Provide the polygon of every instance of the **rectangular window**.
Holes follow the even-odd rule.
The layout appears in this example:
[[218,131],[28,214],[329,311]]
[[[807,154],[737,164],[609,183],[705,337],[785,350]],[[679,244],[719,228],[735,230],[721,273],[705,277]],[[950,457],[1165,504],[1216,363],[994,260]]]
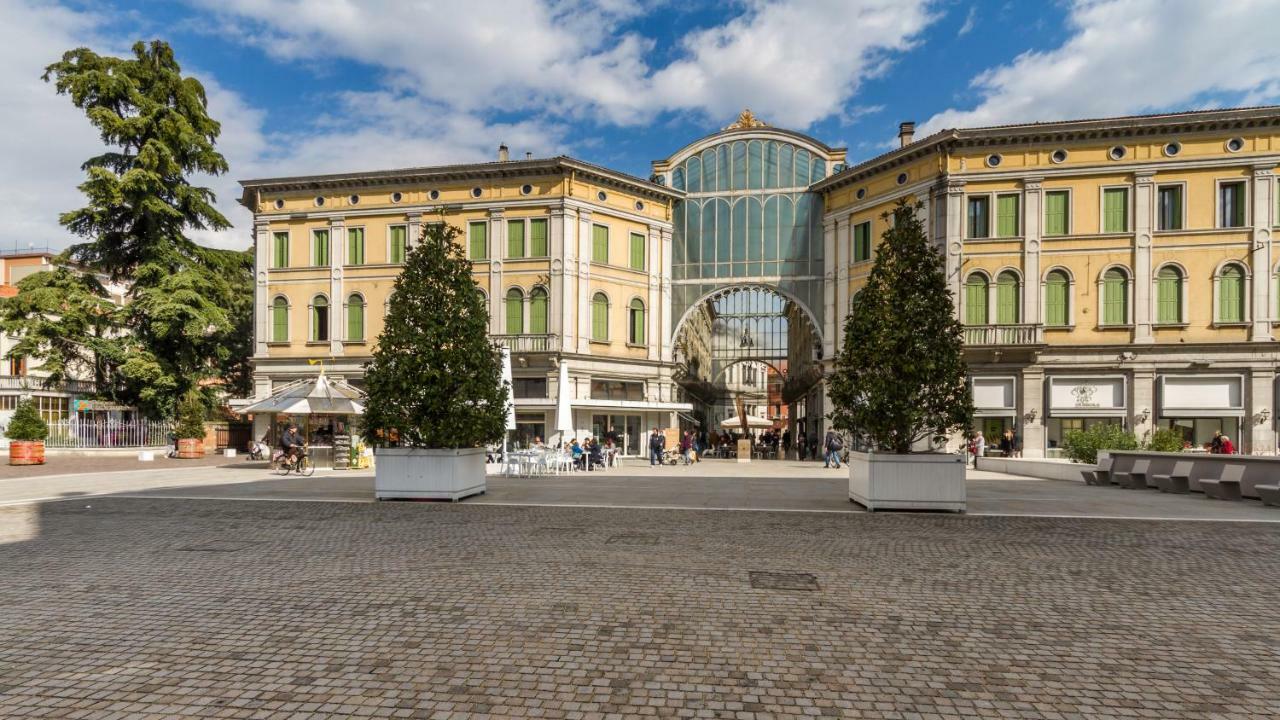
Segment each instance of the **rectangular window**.
[[608,236],[608,227],[601,225],[592,225],[592,253],[591,262],[596,263],[607,264],[609,259]]
[[312,233],[312,266],[326,266],[330,264],[330,236],[328,230],[314,230]]
[[644,386],[642,382],[635,382],[604,380],[592,380],[591,385],[591,399],[643,401],[643,390]]
[[272,268],[284,268],[288,267],[289,261],[289,232],[273,232],[272,263]]
[[1069,233],[1069,191],[1051,191],[1045,193],[1045,236],[1065,235]]
[[548,398],[548,383],[546,378],[514,378],[513,397],[518,398]]
[[400,225],[390,227],[390,236],[389,261],[394,264],[399,264],[405,261],[407,245],[407,226]]
[[481,221],[469,223],[469,258],[473,260],[482,260],[487,258],[487,222]]
[[630,233],[630,256],[629,254],[630,266],[632,269],[641,270],[645,270],[645,243],[646,239],[643,234],[642,233]]
[[9,375],[19,377],[27,375],[27,364],[25,356],[10,355],[8,365]]
[[36,402],[39,413],[46,422],[59,422],[67,419],[69,412],[69,398],[63,397],[53,397],[36,395],[34,398]]
[[853,258],[854,262],[862,262],[870,260],[871,254],[871,222],[863,222],[854,226],[853,231]]
[[523,220],[509,220],[507,230],[507,258],[521,258],[525,257],[525,224]]
[[361,265],[365,264],[365,233],[363,228],[348,228],[347,235],[347,250],[346,265]]
[[548,243],[548,234],[547,232],[548,224],[546,219],[531,219],[530,224],[530,256],[535,257],[545,257],[549,254]]
[[985,238],[989,236],[989,207],[990,199],[985,196],[976,196],[968,198],[968,230],[967,237],[975,239]]
[[1183,187],[1178,184],[1158,187],[1158,205],[1157,230],[1183,230]]
[[1128,232],[1129,228],[1128,213],[1128,188],[1108,188],[1103,190],[1103,224],[1102,233],[1117,233]]
[[1015,194],[997,195],[997,224],[996,233],[998,237],[1016,237],[1019,233],[1019,196]]
[[0,397],[0,411],[11,411],[16,410],[20,398],[16,395],[4,395]]
[[1220,200],[1220,217],[1221,227],[1244,227],[1246,223],[1245,213],[1246,207],[1245,194],[1246,182],[1240,181],[1219,184]]

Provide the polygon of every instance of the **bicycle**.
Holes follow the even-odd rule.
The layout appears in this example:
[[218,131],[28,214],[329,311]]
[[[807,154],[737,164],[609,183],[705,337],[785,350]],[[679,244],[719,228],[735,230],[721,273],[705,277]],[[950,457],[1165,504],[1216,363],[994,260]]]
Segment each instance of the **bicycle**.
[[310,477],[315,472],[315,467],[309,456],[308,449],[305,445],[297,456],[283,455],[276,464],[276,472],[282,476],[286,476],[292,471],[305,477]]

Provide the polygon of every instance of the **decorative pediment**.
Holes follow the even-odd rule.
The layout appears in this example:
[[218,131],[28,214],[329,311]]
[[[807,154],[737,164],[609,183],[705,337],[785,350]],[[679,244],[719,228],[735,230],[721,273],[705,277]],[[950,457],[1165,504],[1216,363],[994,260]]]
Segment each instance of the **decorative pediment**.
[[725,130],[746,129],[762,127],[766,127],[769,125],[756,117],[749,108],[744,108],[734,123],[724,128]]

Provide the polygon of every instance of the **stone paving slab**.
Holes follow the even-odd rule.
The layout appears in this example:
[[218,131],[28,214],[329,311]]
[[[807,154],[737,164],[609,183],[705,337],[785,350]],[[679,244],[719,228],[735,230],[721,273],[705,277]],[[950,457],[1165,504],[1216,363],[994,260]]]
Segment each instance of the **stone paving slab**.
[[399,503],[305,503],[98,498],[93,500],[0,507],[0,717],[120,718],[487,717],[604,718],[647,717],[1056,718],[1260,718],[1280,715],[1280,534],[1271,525],[890,514],[742,513]]

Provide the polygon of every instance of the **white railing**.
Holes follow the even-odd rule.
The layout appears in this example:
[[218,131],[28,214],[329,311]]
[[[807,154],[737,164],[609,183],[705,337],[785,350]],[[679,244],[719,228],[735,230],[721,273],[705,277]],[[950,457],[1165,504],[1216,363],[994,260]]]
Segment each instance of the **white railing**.
[[[0,375],[0,389],[7,390],[30,390],[34,392],[44,391],[44,378],[31,375],[16,376],[12,375]],[[93,382],[80,380],[66,380],[47,389],[52,392],[64,392],[89,394],[95,391]]]
[[965,326],[964,331],[964,341],[966,345],[977,346],[1014,346],[1043,344],[1043,326],[1039,324],[1006,324],[998,325]]
[[551,352],[557,350],[557,342],[558,336],[554,334],[532,334],[510,335],[491,335],[492,340],[509,348],[513,353],[526,352]]
[[165,446],[172,443],[171,435],[174,423],[163,421],[140,420],[122,421],[111,420],[93,421],[66,420],[49,423],[49,435],[45,442],[48,448],[124,448]]

